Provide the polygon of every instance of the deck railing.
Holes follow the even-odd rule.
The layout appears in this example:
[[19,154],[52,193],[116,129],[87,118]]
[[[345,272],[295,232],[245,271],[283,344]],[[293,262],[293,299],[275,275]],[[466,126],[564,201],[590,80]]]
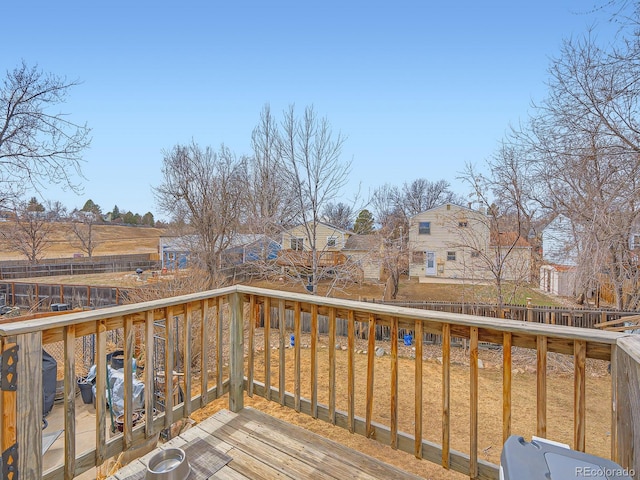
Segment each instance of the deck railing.
[[[3,355],[0,427],[3,479],[71,478],[150,437],[226,393],[231,411],[243,409],[244,394],[260,396],[424,459],[477,478],[497,478],[498,466],[483,459],[478,433],[486,419],[478,419],[481,398],[479,350],[491,344],[502,350],[501,407],[491,415],[502,420],[502,442],[512,433],[547,437],[549,393],[546,368],[550,354],[566,356],[573,362],[573,449],[586,450],[587,358],[611,362],[611,391],[602,392],[602,399],[611,395],[610,458],[640,474],[640,342],[635,335],[403,308],[238,286],[192,295],[0,325],[1,350]],[[63,346],[65,464],[43,472],[42,439],[42,349],[61,342]],[[95,337],[96,393],[95,446],[76,445],[76,377],[80,369],[76,348],[77,340],[85,336]],[[512,352],[532,351],[536,362],[535,387],[535,428],[531,433],[512,430],[513,403]],[[120,330],[124,355],[124,424],[122,434],[108,437],[106,341],[113,330]],[[468,448],[453,450],[452,399],[457,393],[452,376],[452,339],[468,339],[467,370]],[[158,362],[165,372],[179,370],[185,402],[175,397],[175,375],[163,375],[163,410],[133,425],[133,356],[144,366],[145,412],[154,412],[154,397],[160,387],[151,373]],[[429,333],[441,335],[440,378],[424,378],[423,342],[417,340],[411,369],[398,351],[401,331],[412,331],[416,340]],[[435,442],[424,428],[426,417],[434,415],[432,408],[442,417]],[[405,429],[406,419],[399,418],[401,409],[409,401],[413,428]],[[388,401],[385,415],[378,415],[373,407]],[[407,376],[414,395],[402,394]],[[388,339],[375,339],[380,326],[388,333]],[[383,340],[388,352],[383,358],[378,356]],[[162,349],[150,348],[159,337]],[[428,394],[439,390],[438,399]],[[365,350],[356,346],[366,341]]]

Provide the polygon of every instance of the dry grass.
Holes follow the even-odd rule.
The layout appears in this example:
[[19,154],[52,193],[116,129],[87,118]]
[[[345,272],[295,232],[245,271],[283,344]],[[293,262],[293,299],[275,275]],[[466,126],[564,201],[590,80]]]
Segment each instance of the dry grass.
[[[136,227],[113,225],[94,225],[95,238],[98,245],[93,254],[97,256],[105,255],[158,253],[159,237],[165,233],[163,229],[148,227]],[[83,253],[74,237],[69,224],[62,222],[56,223],[48,238],[49,245],[44,254],[44,258],[68,258],[78,253]],[[23,260],[26,258],[17,252],[9,250],[7,243],[0,237],[0,260]],[[9,222],[0,224],[0,228],[5,229],[9,227]]]

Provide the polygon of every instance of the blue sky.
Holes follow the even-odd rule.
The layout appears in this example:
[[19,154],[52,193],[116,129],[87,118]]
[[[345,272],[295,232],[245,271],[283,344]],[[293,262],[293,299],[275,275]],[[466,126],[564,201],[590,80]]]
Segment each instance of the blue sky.
[[342,159],[352,162],[352,173],[343,199],[350,199],[361,184],[363,195],[385,183],[396,185],[418,178],[446,179],[458,193],[466,193],[456,178],[467,162],[480,164],[494,152],[509,126],[526,117],[531,101],[544,97],[549,59],[557,53],[563,38],[582,35],[594,22],[604,29],[608,18],[587,13],[595,3],[580,0],[422,2],[252,1],[165,1],[55,2],[9,1],[1,7],[4,43],[0,51],[0,70],[13,69],[23,59],[30,65],[82,82],[60,109],[79,122],[87,122],[92,129],[93,143],[84,155],[84,193],[79,196],[53,188],[43,192],[44,199],[60,201],[70,209],[79,208],[90,198],[108,212],[117,204],[120,209],[162,217],[155,204],[151,188],[161,183],[162,150],[193,140],[217,148],[222,142],[238,154],[250,154],[250,135],[266,102],[278,116],[292,102],[300,109],[310,104],[347,138]]

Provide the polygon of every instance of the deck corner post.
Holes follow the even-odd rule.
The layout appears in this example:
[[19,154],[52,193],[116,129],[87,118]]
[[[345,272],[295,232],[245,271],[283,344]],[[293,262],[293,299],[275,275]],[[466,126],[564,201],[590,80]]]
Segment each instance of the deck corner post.
[[16,368],[17,389],[15,398],[16,404],[16,427],[15,434],[17,445],[17,474],[15,478],[27,479],[32,478],[41,478],[43,469],[42,460],[42,404],[43,400],[42,379],[42,332],[37,332],[16,335],[16,342],[18,346],[18,358]]
[[612,459],[623,467],[633,470],[637,474],[640,470],[640,354],[640,338],[636,335],[628,335],[617,340],[611,363],[612,390],[613,429],[616,437],[612,443]]
[[233,412],[238,412],[243,409],[244,371],[244,349],[243,326],[243,296],[238,292],[234,292],[228,296],[228,302],[231,315],[230,322],[230,375],[229,398],[229,409]]

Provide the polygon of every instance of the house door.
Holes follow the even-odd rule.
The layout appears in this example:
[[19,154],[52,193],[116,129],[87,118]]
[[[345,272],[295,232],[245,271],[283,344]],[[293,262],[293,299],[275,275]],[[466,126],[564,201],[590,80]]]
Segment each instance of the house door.
[[425,274],[428,275],[436,275],[436,273],[435,252],[426,251],[426,269]]

